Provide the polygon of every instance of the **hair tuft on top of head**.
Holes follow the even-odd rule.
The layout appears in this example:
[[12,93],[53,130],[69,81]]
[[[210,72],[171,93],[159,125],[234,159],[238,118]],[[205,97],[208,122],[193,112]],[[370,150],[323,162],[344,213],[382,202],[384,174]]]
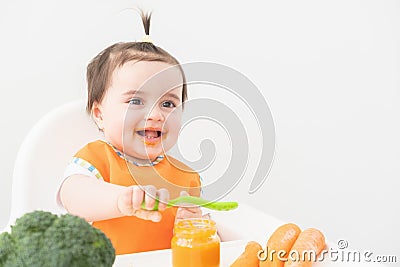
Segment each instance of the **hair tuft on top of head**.
[[150,35],[150,25],[151,17],[152,13],[150,12],[145,12],[142,10],[140,10],[142,20],[145,32],[146,35]]
[[87,92],[88,94],[86,110],[90,115],[95,103],[101,103],[107,91],[112,83],[114,69],[115,70],[130,61],[148,61],[163,62],[178,67],[182,75],[182,107],[187,98],[187,88],[185,74],[178,60],[169,53],[160,47],[153,44],[153,43],[149,37],[150,23],[152,12],[145,12],[141,9],[136,9],[141,16],[146,35],[141,41],[123,42],[116,43],[106,48],[94,57],[87,66]]

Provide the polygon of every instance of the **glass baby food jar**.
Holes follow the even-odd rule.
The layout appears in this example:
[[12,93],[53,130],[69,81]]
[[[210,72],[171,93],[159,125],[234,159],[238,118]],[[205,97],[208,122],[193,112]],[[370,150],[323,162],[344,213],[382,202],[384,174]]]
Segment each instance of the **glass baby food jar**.
[[176,222],[174,228],[174,235],[171,242],[172,254],[172,263],[173,267],[220,267],[220,240],[217,234],[216,225],[214,221],[208,219],[198,218],[191,218],[189,219],[183,219]]

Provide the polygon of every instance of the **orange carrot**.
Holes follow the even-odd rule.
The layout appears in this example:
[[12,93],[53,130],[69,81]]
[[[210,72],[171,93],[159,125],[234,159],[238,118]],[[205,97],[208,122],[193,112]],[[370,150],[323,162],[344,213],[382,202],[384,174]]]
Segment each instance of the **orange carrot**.
[[261,245],[254,241],[249,241],[251,242],[248,242],[245,248],[245,251],[229,266],[232,267],[259,267],[258,252],[262,249]]
[[292,223],[288,223],[283,225],[276,229],[267,242],[267,246],[265,252],[260,258],[260,267],[283,267],[286,260],[281,261],[280,259],[286,259],[291,248],[300,234],[301,230],[298,226]]
[[288,260],[284,266],[287,267],[311,267],[317,256],[322,250],[325,246],[325,239],[323,234],[319,230],[312,228],[310,228],[303,231],[299,236],[291,249],[288,256]]

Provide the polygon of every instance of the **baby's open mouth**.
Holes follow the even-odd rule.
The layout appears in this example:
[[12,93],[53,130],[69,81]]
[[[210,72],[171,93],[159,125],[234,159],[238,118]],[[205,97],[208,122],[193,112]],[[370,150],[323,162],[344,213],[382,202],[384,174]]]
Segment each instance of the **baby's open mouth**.
[[162,136],[162,132],[160,131],[146,130],[136,131],[137,134],[146,138],[157,138],[161,136]]

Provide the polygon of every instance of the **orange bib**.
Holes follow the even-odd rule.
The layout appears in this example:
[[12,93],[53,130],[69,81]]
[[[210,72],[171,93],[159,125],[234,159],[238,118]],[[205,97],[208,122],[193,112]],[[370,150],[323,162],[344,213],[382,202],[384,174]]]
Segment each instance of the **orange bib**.
[[[158,189],[165,188],[169,191],[171,199],[178,197],[180,192],[184,190],[194,196],[200,196],[200,179],[198,174],[181,162],[169,156],[167,156],[156,165],[147,167],[139,166],[129,163],[119,156],[110,145],[102,141],[98,140],[88,144],[76,153],[75,157],[79,158],[89,163],[94,166],[103,178],[105,182],[124,186],[139,185],[153,185]],[[124,254],[170,248],[176,212],[176,208],[168,208],[162,214],[162,220],[156,223],[151,221],[143,220],[132,216],[128,216],[106,220],[93,222],[93,226],[103,231],[110,239],[116,251],[116,254]]]

